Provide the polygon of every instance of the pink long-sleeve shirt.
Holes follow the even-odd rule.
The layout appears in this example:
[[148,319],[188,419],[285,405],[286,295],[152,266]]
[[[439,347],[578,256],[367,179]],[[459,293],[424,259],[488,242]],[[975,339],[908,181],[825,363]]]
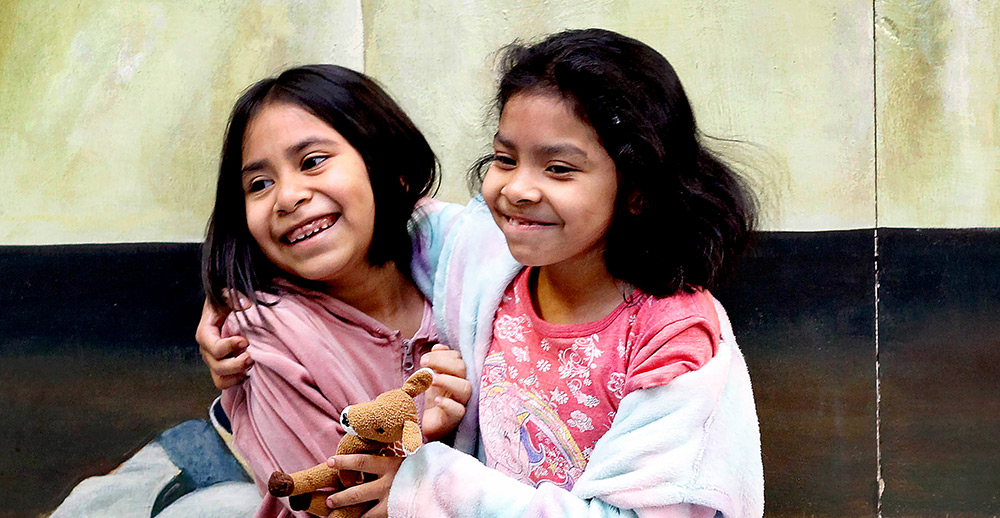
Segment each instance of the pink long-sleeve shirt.
[[[297,289],[281,296],[273,307],[259,306],[230,316],[223,329],[223,336],[239,334],[249,340],[249,351],[255,362],[246,381],[223,392],[222,404],[232,423],[235,446],[247,461],[264,500],[257,517],[308,516],[286,509],[287,499],[275,499],[267,493],[266,483],[272,471],[294,472],[315,465],[334,453],[344,432],[339,423],[340,412],[348,405],[370,400],[382,392],[400,386],[419,366],[419,359],[436,341],[430,304],[426,302],[420,328],[413,337],[407,338],[346,303],[324,294]],[[275,297],[264,295],[266,301]]]

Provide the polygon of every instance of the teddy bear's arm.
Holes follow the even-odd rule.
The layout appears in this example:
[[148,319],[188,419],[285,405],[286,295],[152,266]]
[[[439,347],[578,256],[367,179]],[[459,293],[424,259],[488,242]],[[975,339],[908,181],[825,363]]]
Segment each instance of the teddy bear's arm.
[[269,492],[276,497],[297,495],[311,492],[324,487],[333,487],[337,485],[337,470],[329,467],[325,462],[311,468],[290,474],[277,471],[271,474],[268,484]]

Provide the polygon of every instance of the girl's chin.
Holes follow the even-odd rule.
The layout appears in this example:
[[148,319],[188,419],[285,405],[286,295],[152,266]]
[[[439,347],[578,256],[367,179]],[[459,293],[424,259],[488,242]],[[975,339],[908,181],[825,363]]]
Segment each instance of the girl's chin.
[[526,251],[520,251],[516,250],[516,247],[511,247],[511,254],[517,262],[525,266],[538,267],[548,266],[553,264],[554,260],[547,255],[549,254],[540,253],[536,250]]

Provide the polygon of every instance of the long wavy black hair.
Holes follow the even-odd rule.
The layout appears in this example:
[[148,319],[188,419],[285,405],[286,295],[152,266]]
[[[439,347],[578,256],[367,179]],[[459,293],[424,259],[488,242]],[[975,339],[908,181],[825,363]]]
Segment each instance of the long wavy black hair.
[[[740,176],[705,147],[680,80],[667,60],[648,45],[617,33],[600,29],[562,31],[531,45],[515,43],[504,48],[501,55],[501,77],[495,102],[500,113],[513,96],[524,93],[551,93],[569,101],[578,117],[594,128],[601,143],[615,163],[619,184],[604,256],[609,274],[659,298],[700,287],[714,289],[734,271],[737,258],[747,249],[754,235],[757,211],[755,197]],[[472,168],[469,181],[478,188],[492,158],[487,155]]]
[[224,289],[235,290],[258,302],[255,292],[276,293],[275,279],[281,277],[302,283],[276,267],[264,255],[250,233],[246,218],[244,193],[241,181],[243,138],[248,125],[262,108],[273,103],[288,103],[301,107],[334,128],[358,151],[366,166],[374,197],[374,232],[368,255],[368,262],[375,267],[391,262],[405,275],[409,276],[412,246],[407,227],[416,203],[422,197],[432,194],[438,182],[438,162],[425,138],[403,111],[379,85],[363,74],[336,65],[309,65],[289,69],[274,77],[264,79],[250,86],[236,102],[230,117],[223,144],[215,202],[202,252],[202,272],[204,289],[211,303],[220,306],[226,305],[223,295]]

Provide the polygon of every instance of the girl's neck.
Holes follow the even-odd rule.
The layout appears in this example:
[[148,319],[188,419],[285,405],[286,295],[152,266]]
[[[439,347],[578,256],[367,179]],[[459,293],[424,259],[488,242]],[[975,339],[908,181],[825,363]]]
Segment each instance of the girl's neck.
[[594,255],[551,265],[542,266],[537,269],[537,275],[529,285],[532,302],[537,313],[546,322],[563,325],[588,323],[599,320],[612,312],[623,300],[623,285],[611,276],[606,267],[601,252]]
[[327,286],[326,293],[350,305],[382,323],[391,329],[399,330],[404,338],[412,337],[419,329],[423,315],[424,300],[416,286],[390,261],[381,267],[372,266],[366,274],[352,276],[358,281]]

